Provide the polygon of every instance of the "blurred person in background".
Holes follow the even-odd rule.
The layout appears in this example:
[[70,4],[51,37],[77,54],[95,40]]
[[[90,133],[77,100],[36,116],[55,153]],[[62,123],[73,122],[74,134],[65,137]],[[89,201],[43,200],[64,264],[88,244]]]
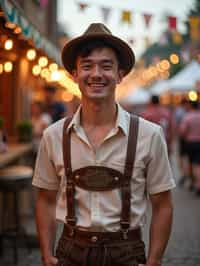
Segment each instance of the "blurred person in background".
[[44,129],[48,127],[52,122],[52,120],[51,116],[47,113],[44,112],[44,107],[42,102],[38,101],[34,101],[31,105],[31,120],[33,128],[33,145],[34,153],[37,153],[40,142]]
[[180,172],[180,176],[179,185],[183,185],[189,180],[191,175],[192,175],[192,167],[190,161],[188,160],[187,147],[184,137],[181,136],[179,131],[180,125],[183,119],[187,113],[190,109],[190,104],[188,99],[184,98],[183,98],[180,104],[175,108],[174,113],[174,117],[176,128],[176,134],[178,145],[177,150],[178,148],[178,160]]
[[158,95],[152,95],[151,98],[150,102],[145,110],[139,114],[143,117],[143,118],[147,120],[157,124],[161,126],[163,130],[167,144],[168,150],[169,155],[172,149],[173,140],[174,132],[174,123],[172,113],[165,107],[160,104],[160,100]]
[[45,112],[49,113],[50,117],[51,115],[52,121],[53,123],[66,116],[67,109],[64,103],[60,101],[56,101],[55,96],[56,98],[56,90],[57,90],[55,86],[51,85],[46,85],[44,88],[45,97],[44,102],[44,108]]
[[187,152],[192,168],[193,175],[191,177],[191,182],[195,191],[198,196],[200,196],[200,117],[199,102],[197,101],[190,101],[191,108],[189,112],[185,115],[181,122],[180,127],[180,134],[186,143],[186,146]]

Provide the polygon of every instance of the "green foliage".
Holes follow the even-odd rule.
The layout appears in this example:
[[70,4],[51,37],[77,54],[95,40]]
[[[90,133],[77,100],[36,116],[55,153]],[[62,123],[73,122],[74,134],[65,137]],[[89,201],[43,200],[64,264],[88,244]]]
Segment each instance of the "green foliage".
[[30,142],[32,139],[32,124],[30,120],[23,120],[19,122],[18,121],[17,128],[19,140],[21,142]]
[[179,64],[171,65],[170,72],[170,78],[177,74],[184,66],[185,65],[181,63],[177,63]]

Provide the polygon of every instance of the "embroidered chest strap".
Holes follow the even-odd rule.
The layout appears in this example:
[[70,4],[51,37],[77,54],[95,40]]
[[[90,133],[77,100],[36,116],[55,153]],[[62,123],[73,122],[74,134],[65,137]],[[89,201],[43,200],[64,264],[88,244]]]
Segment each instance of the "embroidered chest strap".
[[139,119],[138,116],[132,115],[131,114],[130,121],[129,134],[128,141],[126,158],[124,171],[124,175],[125,181],[121,189],[122,197],[122,204],[121,219],[120,223],[122,231],[125,233],[124,239],[126,235],[126,232],[128,232],[130,225],[131,204],[131,180],[134,164],[136,151],[137,141],[139,123]]

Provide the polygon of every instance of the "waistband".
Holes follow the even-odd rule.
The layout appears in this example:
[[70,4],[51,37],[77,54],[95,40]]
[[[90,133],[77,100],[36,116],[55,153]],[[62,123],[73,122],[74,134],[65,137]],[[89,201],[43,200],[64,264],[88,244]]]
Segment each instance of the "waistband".
[[127,231],[122,231],[122,230],[115,232],[97,232],[87,231],[81,230],[77,228],[73,228],[73,227],[68,225],[64,225],[63,233],[65,237],[78,240],[79,241],[87,243],[96,244],[103,242],[111,243],[114,241],[126,240],[127,241],[139,241],[142,239],[142,235],[141,230],[140,228],[132,229],[131,229]]

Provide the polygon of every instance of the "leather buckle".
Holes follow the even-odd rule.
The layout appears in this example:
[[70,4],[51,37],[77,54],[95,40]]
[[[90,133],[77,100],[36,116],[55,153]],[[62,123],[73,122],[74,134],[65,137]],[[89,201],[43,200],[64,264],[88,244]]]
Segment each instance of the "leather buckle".
[[123,239],[126,240],[128,239],[128,233],[129,229],[123,229],[122,231]]
[[120,222],[122,234],[123,235],[123,239],[126,240],[128,239],[128,234],[130,223],[125,221],[122,221]]

